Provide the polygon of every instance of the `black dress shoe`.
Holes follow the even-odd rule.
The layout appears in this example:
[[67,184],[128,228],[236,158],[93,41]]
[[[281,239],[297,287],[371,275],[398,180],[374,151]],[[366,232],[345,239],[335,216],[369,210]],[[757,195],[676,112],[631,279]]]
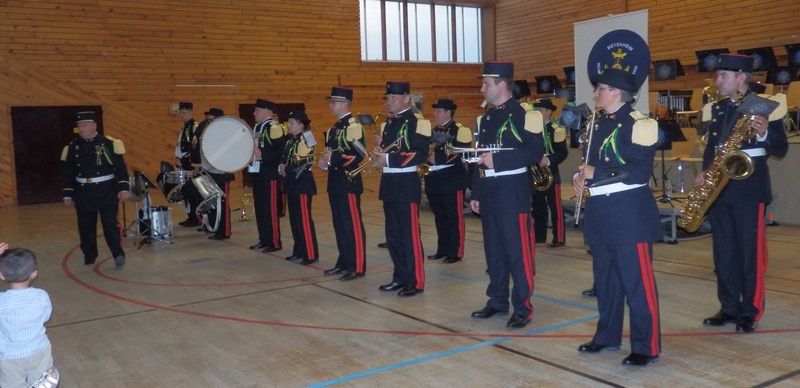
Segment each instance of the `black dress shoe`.
[[442,262],[442,263],[447,264],[455,263],[460,261],[463,259],[460,257],[446,257]]
[[526,326],[531,320],[525,316],[514,314],[508,321],[506,325],[506,327],[511,328],[522,328]]
[[588,289],[581,292],[581,293],[583,296],[592,297],[596,297],[597,294],[595,286],[590,289]]
[[548,249],[549,248],[555,248],[562,247],[566,244],[563,242],[553,242],[549,244],[547,244]]
[[339,280],[344,281],[348,281],[364,277],[364,273],[349,272],[343,276],[339,278]]
[[396,282],[393,282],[379,286],[379,290],[382,291],[393,291],[398,290],[404,287],[402,284]]
[[198,220],[194,219],[188,219],[178,224],[184,227],[195,227],[200,225],[201,224]]
[[731,315],[721,311],[713,316],[707,318],[702,322],[706,326],[723,326],[728,323],[732,323],[737,321],[737,317]]
[[324,276],[325,275],[333,275],[340,274],[344,272],[346,272],[346,270],[336,267],[334,267],[323,271]]
[[427,256],[427,259],[430,260],[437,260],[442,259],[447,257],[446,255],[437,253],[438,254],[435,254]]
[[583,344],[578,347],[578,351],[584,353],[596,353],[607,348],[616,350],[620,348],[617,346],[610,346],[598,344],[593,340],[589,342],[584,344]]
[[274,252],[282,249],[283,248],[279,247],[268,246],[264,248],[263,247],[262,252],[267,253]]
[[95,263],[96,259],[89,259],[85,258],[84,260],[84,264],[87,265],[91,265]]
[[546,242],[546,240],[537,240],[536,239],[535,244],[539,245],[540,244],[545,244]]
[[736,333],[750,333],[754,331],[756,327],[756,324],[753,318],[745,316],[741,316],[736,321]]
[[383,242],[376,245],[379,247],[380,248],[387,248],[387,242]]
[[300,261],[299,260],[299,264],[304,265],[309,265],[315,263],[319,261],[320,260],[316,258],[312,259],[307,259],[307,258]]
[[114,258],[115,267],[116,269],[120,269],[125,265],[126,259],[124,255],[119,255]]
[[284,259],[287,261],[294,261],[298,259],[300,257],[293,255],[289,256],[288,256]]
[[267,245],[263,244],[260,241],[259,243],[249,246],[249,249],[254,250],[261,250],[267,247]]
[[409,297],[414,296],[418,294],[423,293],[423,289],[418,289],[413,286],[407,286],[402,289],[402,290],[398,292],[398,296],[403,297]]
[[660,356],[650,356],[638,353],[632,353],[624,359],[623,358],[622,364],[628,366],[645,366],[652,362],[655,362]]
[[208,237],[208,239],[215,240],[223,240],[231,238],[228,236],[222,236],[214,234],[214,235]]
[[485,318],[489,318],[495,315],[495,314],[499,314],[503,315],[507,314],[507,311],[499,310],[487,305],[483,309],[471,312],[471,317],[484,319]]

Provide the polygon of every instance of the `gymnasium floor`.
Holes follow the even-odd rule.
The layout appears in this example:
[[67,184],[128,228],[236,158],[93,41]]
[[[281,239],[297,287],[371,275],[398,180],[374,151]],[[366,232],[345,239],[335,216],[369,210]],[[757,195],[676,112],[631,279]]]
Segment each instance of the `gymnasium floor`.
[[[345,283],[321,273],[335,263],[336,250],[324,181],[316,170],[321,195],[314,197],[313,210],[321,253],[320,263],[306,267],[283,260],[292,244],[287,218],[281,220],[284,250],[267,255],[246,249],[257,240],[254,221],[240,222],[235,212],[232,239],[223,242],[208,240],[205,234],[175,225],[174,245],[157,243],[137,249],[135,237],[126,240],[128,263],[122,271],[115,271],[102,237],[98,241],[103,259],[94,266],[83,266],[73,210],[59,203],[0,209],[0,241],[32,249],[39,258],[40,276],[34,285],[49,291],[55,309],[47,329],[64,387],[185,387],[386,386],[752,386],[757,385],[800,386],[800,263],[798,259],[800,228],[789,226],[768,227],[767,309],[756,334],[736,335],[733,327],[703,328],[702,319],[718,311],[709,237],[674,244],[655,244],[654,265],[660,295],[663,353],[659,362],[646,368],[625,368],[619,363],[631,350],[626,339],[621,350],[591,355],[578,354],[576,347],[591,338],[597,316],[595,299],[580,296],[580,291],[591,286],[591,261],[577,231],[568,229],[567,247],[556,249],[536,246],[535,317],[529,326],[520,330],[505,329],[506,316],[477,321],[468,314],[484,305],[487,281],[479,218],[467,216],[466,254],[463,262],[452,264],[426,261],[426,286],[424,294],[406,299],[376,289],[390,280],[392,267],[387,250],[375,246],[384,239],[383,213],[374,191],[364,192],[362,203],[367,234],[367,277]],[[428,255],[435,249],[436,238],[432,214],[426,210],[421,214],[423,244]],[[184,219],[182,211],[173,206],[174,222]],[[369,177],[367,187],[376,190],[378,177]],[[240,205],[241,192],[233,191],[233,206]],[[154,201],[164,203],[162,193],[152,190]],[[128,203],[127,221],[133,217],[132,204]]]

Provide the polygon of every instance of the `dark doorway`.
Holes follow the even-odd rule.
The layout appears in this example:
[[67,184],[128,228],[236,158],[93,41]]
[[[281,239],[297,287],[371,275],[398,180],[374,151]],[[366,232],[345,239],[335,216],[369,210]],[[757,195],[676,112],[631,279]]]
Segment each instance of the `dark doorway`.
[[[289,113],[293,111],[305,111],[305,107],[303,103],[288,103],[280,104],[277,104],[277,112],[275,112],[280,122],[284,123],[288,121]],[[255,108],[255,104],[239,104],[239,117],[244,121],[252,128],[255,124],[253,113]],[[252,186],[249,175],[247,174],[246,169],[242,171],[242,179],[243,185],[248,187]]]
[[102,106],[96,105],[91,106],[56,106],[12,107],[11,111],[17,194],[17,203],[21,205],[58,202],[62,200],[62,166],[60,158],[63,147],[69,144],[77,135],[75,116],[77,112],[86,111],[98,112],[98,133],[103,134]]

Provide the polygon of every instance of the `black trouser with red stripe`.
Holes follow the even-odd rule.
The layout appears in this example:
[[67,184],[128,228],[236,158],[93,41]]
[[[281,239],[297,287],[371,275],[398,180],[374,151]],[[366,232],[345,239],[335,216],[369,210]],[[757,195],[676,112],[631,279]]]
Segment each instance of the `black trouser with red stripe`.
[[311,215],[311,207],[312,195],[308,194],[288,194],[287,198],[290,224],[294,241],[293,251],[292,256],[300,257],[306,259],[318,259],[318,246],[314,222]]
[[97,238],[97,219],[99,214],[106,243],[111,251],[113,258],[125,254],[121,244],[121,226],[117,221],[118,205],[117,201],[110,202],[102,206],[90,205],[83,205],[76,201],[75,204],[80,240],[81,242],[80,247],[83,252],[85,261],[92,262],[98,257]]
[[387,239],[387,247],[391,256],[394,266],[393,281],[406,286],[413,286],[417,289],[424,289],[425,278],[424,265],[424,255],[419,224],[419,216],[418,203],[410,202],[394,202],[386,201],[383,205],[386,219],[385,232]]
[[464,190],[456,190],[456,191],[440,193],[432,193],[428,192],[427,195],[434,216],[437,233],[437,249],[436,254],[451,257],[463,257],[465,228],[463,213],[464,204],[463,200],[464,196]]
[[562,205],[560,184],[554,184],[543,192],[536,190],[532,190],[532,212],[534,223],[536,242],[546,242],[547,238],[547,230],[548,220],[553,229],[553,243],[565,243],[564,214]]
[[535,260],[533,227],[529,211],[522,213],[481,213],[481,219],[484,235],[484,247],[490,278],[490,282],[485,294],[490,298],[487,305],[501,311],[508,311],[509,305],[509,278],[513,279],[513,289],[511,293],[511,302],[514,308],[514,314],[523,316],[529,319],[533,316],[534,311],[530,300],[534,290]]
[[335,267],[361,274],[366,272],[365,249],[365,232],[362,217],[360,201],[360,193],[328,193],[331,208],[333,225],[339,254]]
[[627,299],[629,307],[631,352],[652,356],[660,355],[661,338],[657,289],[652,268],[652,242],[635,243],[619,244],[607,243],[590,245],[593,261],[594,278],[600,316],[598,321],[594,340],[597,344],[618,348],[621,344],[624,316],[624,308]]
[[279,221],[281,201],[281,193],[279,188],[280,184],[279,180],[268,179],[263,176],[256,174],[252,174],[253,198],[254,210],[259,238],[259,244],[270,247],[281,248],[280,225]]
[[218,226],[215,232],[216,237],[223,237],[227,238],[231,236],[230,202],[229,200],[230,194],[230,181],[225,179],[225,176],[220,174],[209,174],[225,195],[221,199],[220,204],[220,208],[212,210],[208,217],[209,217],[209,224],[213,225],[218,216],[219,218]]
[[717,202],[710,213],[712,228],[714,261],[717,277],[718,295],[722,312],[738,317],[742,316],[751,317],[757,322],[763,314],[765,301],[764,277],[767,263],[767,253],[764,211],[765,203],[723,203]]

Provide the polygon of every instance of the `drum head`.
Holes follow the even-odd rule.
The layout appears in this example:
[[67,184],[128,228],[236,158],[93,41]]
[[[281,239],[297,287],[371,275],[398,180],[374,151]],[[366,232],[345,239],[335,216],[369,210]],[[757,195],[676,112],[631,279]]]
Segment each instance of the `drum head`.
[[253,132],[245,122],[239,119],[227,116],[223,116],[213,120],[203,132],[200,142],[201,156],[204,162],[220,172],[231,173],[239,171],[249,164],[253,156],[254,138]]

